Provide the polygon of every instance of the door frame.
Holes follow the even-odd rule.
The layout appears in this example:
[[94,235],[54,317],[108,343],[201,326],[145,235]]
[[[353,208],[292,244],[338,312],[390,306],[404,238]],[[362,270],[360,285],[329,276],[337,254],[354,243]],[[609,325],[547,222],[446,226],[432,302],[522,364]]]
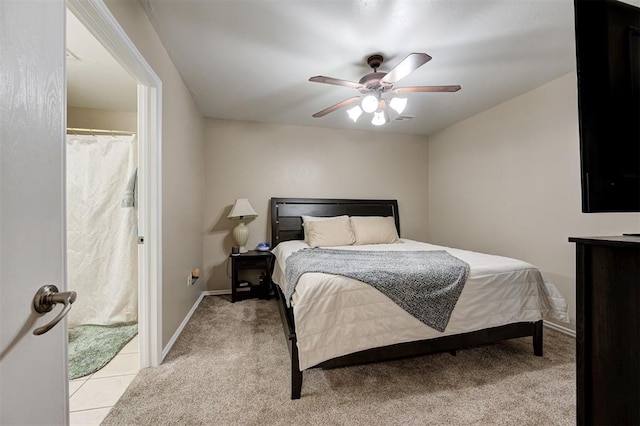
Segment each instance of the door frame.
[[129,38],[102,0],[66,0],[66,6],[120,64],[137,82],[137,103],[139,164],[138,165],[138,235],[145,240],[138,247],[138,302],[140,367],[144,368],[159,365],[162,360],[162,277],[161,179],[162,91],[162,82]]

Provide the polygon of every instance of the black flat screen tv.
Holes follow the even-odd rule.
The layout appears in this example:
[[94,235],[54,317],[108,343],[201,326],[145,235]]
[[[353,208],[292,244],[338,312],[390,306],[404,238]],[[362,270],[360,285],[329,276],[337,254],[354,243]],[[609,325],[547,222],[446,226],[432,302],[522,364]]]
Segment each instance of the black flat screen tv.
[[580,143],[582,200],[582,211],[586,213],[605,212],[640,212],[640,8],[615,0],[574,0]]

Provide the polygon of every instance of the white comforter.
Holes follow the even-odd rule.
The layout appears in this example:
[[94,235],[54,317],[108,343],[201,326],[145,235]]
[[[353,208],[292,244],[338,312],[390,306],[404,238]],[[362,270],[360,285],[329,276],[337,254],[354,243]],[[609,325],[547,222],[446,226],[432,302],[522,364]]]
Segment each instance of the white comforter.
[[[545,318],[568,322],[567,304],[554,285],[546,281],[537,268],[528,263],[515,259],[438,246],[402,238],[402,243],[335,247],[342,249],[365,250],[444,250],[468,263],[470,267],[470,274],[445,331],[439,332],[416,319],[372,286],[350,278],[320,273],[306,273],[300,278],[292,298],[299,355],[299,368],[303,370],[332,358],[376,347],[473,331],[521,321],[535,321]],[[302,241],[281,242],[273,251],[277,260],[274,268],[273,281],[285,289],[287,285],[285,275],[286,258],[292,253],[309,246]]]

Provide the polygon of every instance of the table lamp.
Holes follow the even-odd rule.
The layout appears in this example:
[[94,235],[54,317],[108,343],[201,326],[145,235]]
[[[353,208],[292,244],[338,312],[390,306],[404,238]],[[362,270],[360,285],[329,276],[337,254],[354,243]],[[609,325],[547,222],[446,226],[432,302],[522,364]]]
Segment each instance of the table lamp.
[[236,243],[239,247],[239,253],[245,253],[249,251],[245,247],[249,237],[249,228],[245,225],[244,220],[246,218],[252,218],[258,216],[254,209],[253,209],[247,198],[237,199],[236,200],[232,209],[228,216],[229,219],[235,220],[239,220],[239,224],[233,229],[233,235]]

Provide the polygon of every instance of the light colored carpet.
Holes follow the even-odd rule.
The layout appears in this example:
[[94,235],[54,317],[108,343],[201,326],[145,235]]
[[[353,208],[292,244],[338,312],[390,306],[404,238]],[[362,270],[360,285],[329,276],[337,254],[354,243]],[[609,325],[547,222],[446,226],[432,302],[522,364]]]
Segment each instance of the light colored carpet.
[[69,330],[68,335],[69,342],[68,347],[68,370],[69,380],[71,380],[91,374],[97,371],[106,365],[109,361],[115,357],[118,353],[137,333],[137,323],[129,323],[110,326],[90,325],[81,325]]
[[459,351],[457,357],[447,353],[329,370],[313,369],[305,371],[301,400],[290,401],[289,357],[275,300],[246,300],[232,304],[227,297],[205,297],[161,366],[142,370],[105,419],[102,425],[466,425],[574,425],[576,421],[575,374],[575,339],[545,328],[544,357],[534,357],[530,338],[517,339],[479,348]]

